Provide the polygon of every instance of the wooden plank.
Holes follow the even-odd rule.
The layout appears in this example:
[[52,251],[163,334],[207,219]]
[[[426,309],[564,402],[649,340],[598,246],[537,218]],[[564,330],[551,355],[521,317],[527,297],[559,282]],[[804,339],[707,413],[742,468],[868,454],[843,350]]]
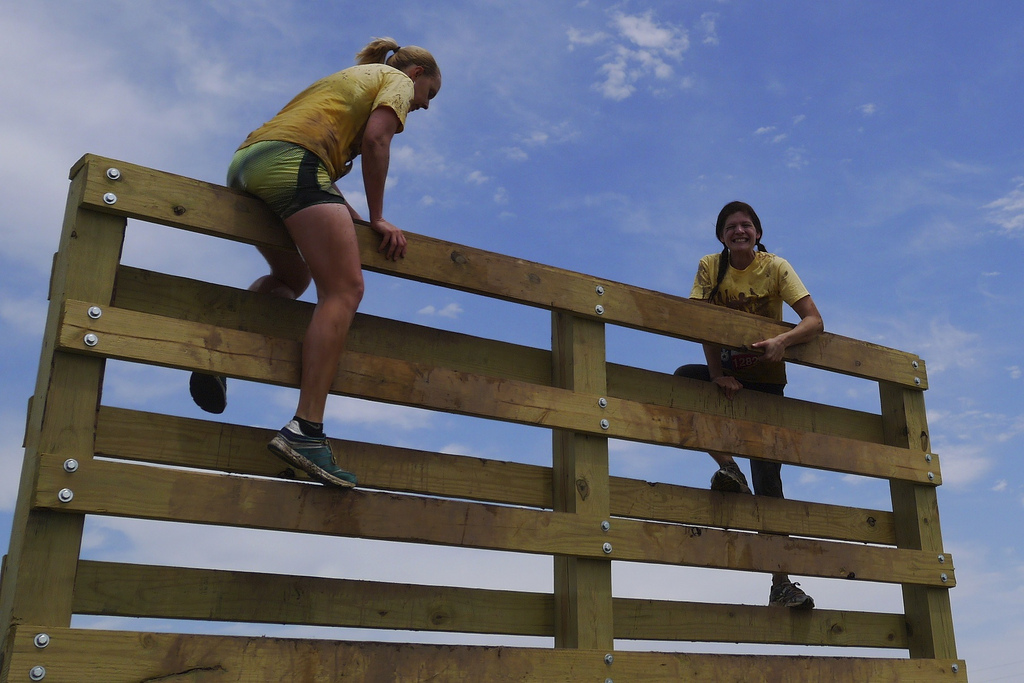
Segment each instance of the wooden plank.
[[[895,545],[892,512],[782,499],[753,499],[675,485],[612,477],[610,481],[610,512],[612,516],[815,537],[889,545]],[[430,452],[332,438],[332,447],[342,466],[358,473],[366,488],[552,509],[551,469],[547,467]],[[305,474],[286,467],[264,450],[273,430],[101,406],[97,420],[96,453],[104,456],[250,475],[305,479]]]
[[966,680],[966,665],[960,660],[787,657],[631,652],[615,652],[609,665],[606,650],[589,650],[405,644],[153,633],[139,633],[75,629],[49,629],[50,644],[42,651],[32,643],[39,628],[20,625],[16,630],[10,670],[27,671],[36,665],[46,668],[46,683],[81,683],[87,680],[120,683],[179,679],[218,683],[277,683],[283,680],[301,680],[305,683],[325,683],[343,680],[372,681],[486,681],[498,683],[535,681],[566,682],[612,680],[639,682],[733,680],[753,683],[839,681],[871,681],[875,683],[936,683]]
[[886,511],[838,506],[804,501],[736,495],[663,483],[655,483],[623,478],[611,478],[611,508],[613,516],[704,526],[889,545],[896,544],[892,513]]
[[[903,587],[904,602],[910,636],[910,652],[912,657],[956,657],[956,646],[948,591],[932,590],[907,585]],[[899,547],[928,551],[942,560],[946,557],[943,549],[936,492],[933,488],[898,482],[890,482],[897,543]],[[930,447],[930,440],[923,397],[919,392],[909,392],[895,385],[882,383],[880,387],[881,404],[888,442],[916,451],[925,457]]]
[[[522,635],[550,637],[554,634],[554,600],[552,594],[402,584],[244,572],[81,561],[75,581],[74,613],[108,616],[313,625],[322,626]],[[708,642],[732,642],[855,647],[906,648],[907,642],[903,615],[829,610],[797,611],[760,606],[714,604],[617,598],[613,600],[615,638],[620,639]]]
[[[719,389],[707,383],[608,362],[606,369],[609,396],[631,401],[705,412],[731,418],[884,444],[880,415],[765,394],[749,395],[740,394],[732,401],[724,399]],[[123,266],[119,270],[114,305],[130,310],[300,341],[309,320],[313,305],[135,268]],[[467,372],[551,386],[551,351],[356,313],[346,347],[353,352],[370,353]]]
[[907,639],[903,614],[874,613],[818,609],[810,610],[793,610],[762,606],[682,602],[636,599],[615,599],[615,638],[623,639],[704,642],[718,642],[847,647],[907,648]]
[[75,613],[92,615],[326,626],[426,631],[551,636],[553,632],[553,598],[549,594],[405,584],[158,566],[81,561],[75,581]]
[[[789,324],[540,264],[451,243],[407,232],[408,258],[388,262],[376,251],[380,240],[364,222],[357,223],[363,268],[530,305],[572,312],[580,316],[697,341],[741,347],[784,331]],[[82,204],[93,209],[264,246],[293,249],[278,220],[254,199],[223,187],[91,155],[80,162],[88,179]],[[852,375],[894,382],[913,388],[927,389],[924,362],[915,355],[827,333],[811,342],[788,349],[785,357],[791,361]],[[112,181],[105,173],[110,166],[120,169],[120,178]],[[113,192],[118,200],[112,204],[103,198]]]
[[[362,485],[367,488],[545,508],[551,508],[551,469],[544,467],[331,438],[332,448],[340,465],[358,474]],[[266,445],[275,432],[271,430],[101,406],[97,425],[96,453],[104,456],[250,475],[308,480],[305,473],[293,469],[267,451]]]
[[627,366],[608,364],[608,392],[610,396],[630,401],[710,414],[729,418],[763,423],[786,428],[876,443],[885,443],[880,415],[764,393],[740,392],[731,400],[726,399],[719,388],[711,383]]
[[[914,457],[902,448],[804,432],[701,413],[611,399],[601,408],[598,395],[467,373],[349,351],[342,359],[333,391],[364,398],[611,437],[674,445],[693,450],[715,450],[816,468],[938,485],[941,481],[937,455],[929,462]],[[181,368],[193,368],[275,384],[296,385],[299,376],[300,346],[297,342],[108,307],[98,319],[88,317],[89,302],[67,301],[60,338],[61,349]],[[91,332],[100,342],[90,347],[82,341]]]
[[0,590],[0,638],[14,622],[61,625],[70,623],[72,583],[81,540],[83,518],[30,508],[40,451],[81,459],[91,458],[95,415],[105,360],[61,353],[56,346],[62,298],[69,297],[109,302],[124,235],[125,220],[78,209],[85,179],[74,178],[69,189],[60,243],[50,282],[51,297],[33,400],[28,418],[18,500],[14,512],[7,564]]
[[[613,628],[611,563],[600,559],[561,555],[554,558],[555,646],[559,648],[613,648]],[[563,430],[554,430],[552,436],[553,446],[552,475],[554,511],[579,515],[583,518],[606,521],[610,518],[608,438]],[[569,314],[554,312],[552,316],[552,383],[558,387],[600,396],[606,393],[605,329],[603,324],[578,318]]]
[[[313,311],[313,304],[122,266],[118,274],[118,284],[114,304],[120,308],[297,341],[301,340]],[[456,370],[547,385],[551,385],[551,356],[550,351],[357,313],[349,332],[346,349],[359,353],[370,353],[421,363],[440,365]]]
[[[119,516],[486,549],[765,572],[779,571],[800,575],[951,587],[955,585],[953,562],[948,554],[940,564],[933,553],[699,528],[680,525],[617,519],[604,531],[598,519],[584,519],[580,515],[357,490],[344,491],[312,484],[210,474],[99,460],[84,463],[73,473],[65,472],[61,458],[43,456],[34,505],[68,512]],[[62,503],[57,496],[62,489],[73,491],[73,499]]]

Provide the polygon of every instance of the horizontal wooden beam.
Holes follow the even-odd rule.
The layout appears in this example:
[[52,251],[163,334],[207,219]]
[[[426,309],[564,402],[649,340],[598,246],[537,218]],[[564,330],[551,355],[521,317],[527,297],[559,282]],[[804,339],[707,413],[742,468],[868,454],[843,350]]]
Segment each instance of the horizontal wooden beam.
[[[743,680],[747,683],[841,681],[871,681],[875,683],[940,683],[966,680],[966,665],[960,660],[748,656],[616,651],[609,661],[602,650],[553,649],[305,640],[275,638],[127,632],[40,627],[19,624],[14,630],[10,670],[27,672],[36,665],[45,668],[47,683],[77,683],[90,680],[118,683],[180,679],[190,679],[224,683],[272,683],[295,679],[299,672],[306,683],[326,683],[347,678],[364,681],[447,680],[505,682],[545,681],[570,683],[611,679],[636,682],[675,681]],[[50,643],[42,650],[33,643],[38,633],[45,632]]]
[[[357,397],[602,436],[672,445],[695,450],[714,450],[821,469],[936,485],[941,483],[937,457],[914,452],[904,448],[794,430],[702,413],[615,399],[601,402],[599,396],[518,381],[504,380],[384,357],[350,352],[343,356],[333,390]],[[66,301],[58,344],[64,350],[180,368],[190,368],[274,384],[297,385],[302,350],[299,342],[109,307],[102,309],[88,302]]]
[[[701,412],[875,443],[885,443],[880,415],[766,394],[741,394],[727,401],[718,388],[705,382],[671,376],[672,367],[661,373],[612,363],[607,364],[608,396],[632,401]],[[119,269],[114,304],[120,308],[287,339],[300,340],[312,314],[314,305],[166,274],[124,266]],[[551,351],[357,313],[347,340],[348,351],[377,354],[425,365],[436,365],[458,371],[551,386]]]
[[[108,616],[305,625],[519,635],[554,636],[553,596],[545,593],[475,589],[158,566],[81,561],[75,578],[74,613]],[[847,647],[907,648],[907,640],[903,615],[818,609],[811,611],[781,610],[766,606],[728,605],[615,598],[614,602],[614,630],[616,639],[808,645]]]
[[[387,261],[377,251],[379,237],[363,222],[357,229],[364,268],[401,277],[544,308],[563,310],[610,323],[651,331],[699,342],[703,341],[739,348],[789,329],[791,325],[587,275],[406,232],[409,245],[406,259]],[[257,199],[224,187],[88,154],[76,166],[75,172],[87,174],[82,207],[268,247],[294,249],[277,218]],[[912,388],[928,388],[924,362],[915,355],[828,333],[811,342],[788,349],[786,358],[794,362],[861,377],[897,383]],[[118,170],[116,180],[107,173],[110,167]]]
[[101,460],[80,463],[75,471],[67,472],[63,459],[42,454],[33,506],[80,514],[94,514],[485,549],[762,572],[785,572],[799,575],[948,587],[956,585],[952,558],[929,552],[709,529],[672,524],[615,519],[605,531],[599,519],[584,519],[579,515],[422,497],[330,488],[313,484],[212,474]]
[[74,610],[76,614],[131,617],[405,630],[546,636],[553,635],[553,598],[549,594],[407,584],[161,566],[80,561],[75,582]]
[[[668,484],[654,484],[640,480],[611,477],[611,515],[648,520],[779,533],[895,546],[895,536],[892,512],[763,497],[757,499]],[[422,451],[332,438],[333,449],[342,466],[358,474],[361,483],[367,488],[551,509],[552,505],[551,467]],[[273,434],[272,430],[102,406],[98,415],[95,446],[97,455],[239,474],[289,478],[306,478],[277,459],[267,457],[265,446]]]

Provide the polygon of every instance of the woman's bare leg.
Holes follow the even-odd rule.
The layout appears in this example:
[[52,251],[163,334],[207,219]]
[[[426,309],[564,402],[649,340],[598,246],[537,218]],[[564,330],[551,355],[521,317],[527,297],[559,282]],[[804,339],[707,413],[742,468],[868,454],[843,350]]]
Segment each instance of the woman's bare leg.
[[[317,304],[303,340],[300,392],[296,415],[311,422],[322,423],[328,393],[337,373],[338,364],[346,342],[348,332],[364,291],[361,263],[354,225],[348,208],[344,204],[324,203],[302,209],[284,221],[288,231],[303,257],[317,290]],[[295,279],[278,277],[274,280],[261,283],[260,287],[296,286]]]

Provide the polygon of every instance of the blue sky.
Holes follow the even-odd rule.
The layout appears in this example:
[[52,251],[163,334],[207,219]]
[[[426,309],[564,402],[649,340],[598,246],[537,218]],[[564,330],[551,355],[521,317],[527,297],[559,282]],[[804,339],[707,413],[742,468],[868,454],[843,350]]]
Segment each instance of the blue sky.
[[[688,295],[698,257],[717,250],[712,225],[719,208],[732,198],[748,201],[760,212],[766,246],[791,261],[814,296],[827,330],[920,354],[928,362],[930,387],[926,395],[934,451],[942,456],[944,484],[939,491],[945,546],[956,558],[958,585],[951,593],[959,648],[975,681],[1013,680],[1024,640],[1024,464],[1024,367],[1017,349],[1024,327],[1020,260],[1024,247],[1024,146],[1019,128],[1024,62],[1024,9],[1011,2],[776,2],[735,1],[355,3],[223,0],[173,3],[42,0],[5,6],[0,39],[0,141],[5,152],[0,163],[0,324],[4,345],[0,425],[0,543],[6,548],[17,485],[26,400],[32,392],[43,326],[50,259],[57,245],[70,165],[87,152],[219,183],[239,141],[310,82],[352,64],[354,53],[375,35],[432,49],[443,71],[443,88],[428,112],[415,112],[394,144],[385,215],[402,229],[675,294]],[[466,551],[430,551],[380,543],[337,542],[90,519],[83,552],[89,557],[550,591],[549,561]],[[334,435],[432,450],[547,464],[550,435],[541,431],[332,398],[327,429]],[[366,312],[537,346],[549,344],[548,315],[464,294],[370,275],[363,307]],[[125,262],[242,287],[264,272],[254,250],[132,223]],[[615,566],[616,594],[763,603],[768,589],[765,576]],[[181,373],[111,364],[103,400],[110,403],[197,417]],[[707,456],[613,441],[612,468],[618,474],[705,486],[713,468]],[[784,476],[790,498],[888,508],[888,487],[879,482],[788,468]],[[608,334],[610,360],[666,371],[702,356],[693,344],[613,329]],[[877,412],[877,393],[871,383],[793,367],[788,394],[802,398]],[[290,414],[296,396],[289,390],[233,383],[226,421],[278,427]],[[802,579],[821,607],[902,611],[898,590]],[[353,204],[366,212],[358,171],[340,185]]]

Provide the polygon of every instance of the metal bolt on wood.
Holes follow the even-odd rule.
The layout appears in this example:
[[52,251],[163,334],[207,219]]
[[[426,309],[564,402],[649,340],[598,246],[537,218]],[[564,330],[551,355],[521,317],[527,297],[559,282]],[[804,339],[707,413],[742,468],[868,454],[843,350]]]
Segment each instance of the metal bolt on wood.
[[606,398],[602,397],[603,398],[599,398],[598,403],[599,407],[603,408],[607,407],[608,403]]
[[38,633],[34,638],[34,643],[37,648],[41,649],[47,647],[50,641],[50,637],[45,633]]
[[941,581],[944,583],[946,583],[948,581],[948,577],[946,573],[942,573],[940,576]]
[[929,480],[930,481],[934,480],[935,476],[934,473],[928,471],[927,476]]
[[86,346],[93,347],[97,345],[99,340],[97,335],[93,333],[88,333],[84,336],[83,340]]
[[600,296],[602,296],[603,295],[605,290],[604,290],[603,286],[598,285],[595,289],[596,293]]
[[944,555],[939,555],[938,558],[937,557],[939,563],[944,563],[945,559]]
[[955,663],[951,665],[951,671],[954,673],[958,673],[959,669],[959,665]]
[[102,309],[97,306],[91,306],[87,312],[88,317],[92,319],[99,319],[102,315]]
[[932,461],[932,457],[931,454],[926,454],[925,457],[926,462],[930,462],[929,463]]
[[606,419],[601,419],[600,424],[601,428],[605,430],[609,429],[610,425],[609,421]]
[[121,179],[121,172],[116,168],[112,167],[107,169],[106,176],[111,180],[115,181]]
[[68,503],[73,499],[74,495],[72,490],[67,488],[62,488],[58,493],[58,500],[63,503]]
[[604,307],[600,305],[595,306],[595,311],[597,315],[603,315],[604,311]]
[[44,667],[40,666],[34,666],[29,672],[29,676],[30,680],[35,681],[40,681],[44,679],[46,675],[46,671]]
[[915,385],[920,385],[921,383],[921,382],[920,378],[916,377],[915,376],[914,381]]
[[611,554],[612,550],[613,550],[612,545],[613,544],[607,542],[603,544],[602,549],[605,554]]
[[73,473],[77,471],[79,464],[77,460],[70,458],[63,463],[63,469],[69,473]]
[[610,530],[610,523],[607,521],[602,521],[601,524],[601,529],[606,532]]
[[103,195],[103,200],[105,204],[111,205],[115,204],[117,200],[116,194],[108,192]]
[[912,362],[912,367],[916,370],[919,366],[918,360],[917,362],[916,360]]
[[604,658],[604,660],[607,665],[611,665],[613,662],[614,658],[612,654],[606,654]]

